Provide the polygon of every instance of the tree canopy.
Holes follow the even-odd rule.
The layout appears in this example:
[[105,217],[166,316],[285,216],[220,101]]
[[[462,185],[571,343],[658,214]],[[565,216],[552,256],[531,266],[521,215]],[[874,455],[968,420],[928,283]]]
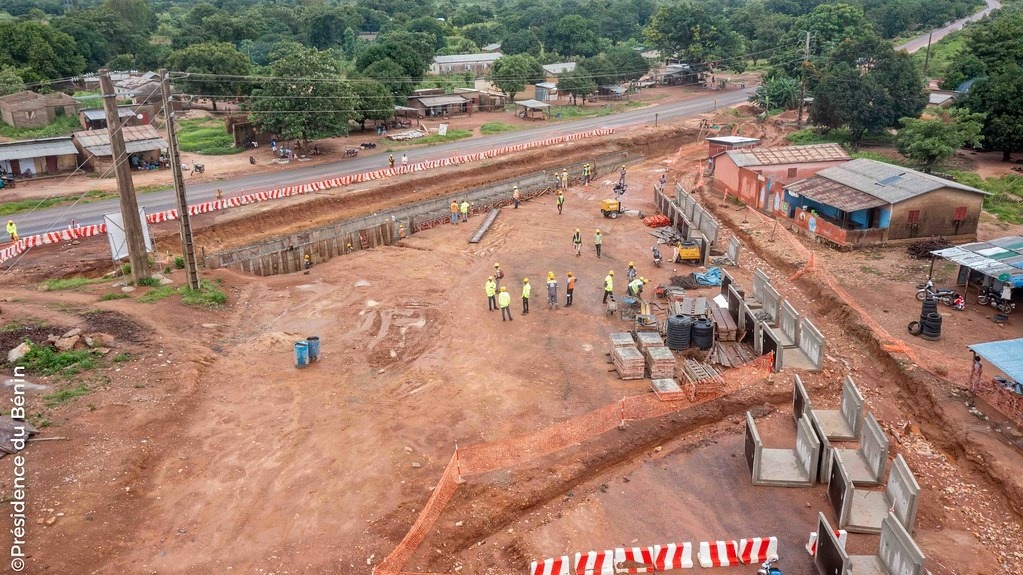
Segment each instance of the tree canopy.
[[690,2],[683,2],[672,5],[662,5],[653,17],[652,21],[645,31],[645,37],[666,55],[676,57],[691,64],[700,64],[716,62],[726,62],[731,66],[739,62],[738,57],[745,51],[742,37],[730,29],[727,21],[704,5]]
[[228,43],[216,42],[191,45],[186,48],[175,51],[168,56],[165,66],[175,71],[189,74],[173,81],[188,93],[211,97],[214,110],[216,110],[216,96],[238,96],[247,92],[248,83],[237,77],[250,75],[252,67],[251,60]]
[[1012,152],[1023,149],[1023,108],[1020,104],[1023,100],[1023,70],[1018,66],[1005,68],[1006,69],[989,77],[977,81],[970,90],[965,101],[965,106],[972,111],[985,114],[985,118],[982,133],[986,147],[1003,152],[1003,161],[1009,161]]
[[984,115],[961,110],[954,110],[949,113],[927,118],[901,118],[902,128],[899,132],[897,142],[900,153],[921,163],[925,172],[931,172],[936,163],[952,156],[965,145],[976,147],[981,145]]
[[527,54],[521,54],[510,56],[506,56],[495,61],[490,71],[490,79],[501,91],[508,95],[509,99],[514,100],[515,94],[524,90],[526,85],[541,82],[544,78],[544,71],[540,64],[531,56]]

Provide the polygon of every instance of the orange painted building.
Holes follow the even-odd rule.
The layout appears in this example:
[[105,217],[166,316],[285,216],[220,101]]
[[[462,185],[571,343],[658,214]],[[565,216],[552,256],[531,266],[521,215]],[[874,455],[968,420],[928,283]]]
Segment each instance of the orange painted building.
[[745,204],[768,212],[769,197],[773,191],[779,190],[786,184],[815,175],[818,171],[847,162],[852,158],[839,144],[821,144],[755,148],[725,151],[713,158],[713,189],[737,198]]

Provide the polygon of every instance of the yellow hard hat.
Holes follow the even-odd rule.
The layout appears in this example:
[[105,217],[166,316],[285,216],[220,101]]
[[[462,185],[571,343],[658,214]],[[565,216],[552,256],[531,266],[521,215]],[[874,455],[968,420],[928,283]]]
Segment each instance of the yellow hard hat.
[[495,263],[494,266],[496,268],[500,267],[499,263]]
[[303,257],[306,259],[310,259],[310,255],[308,254],[307,254]]
[[523,278],[523,283],[529,283],[529,279],[527,278]]
[[596,229],[596,233],[600,233],[600,230],[598,229]]
[[635,265],[636,264],[632,261],[631,260],[628,264],[628,267],[634,267]]
[[13,223],[13,219],[9,219],[8,222],[8,224],[12,224]]
[[554,271],[553,273],[552,271],[547,274],[548,279],[554,279],[555,277]]
[[567,276],[569,277],[573,277],[573,272],[567,272]]
[[645,284],[649,283],[649,280],[646,278],[641,278],[642,282]]
[[579,228],[575,228],[577,229],[575,230],[577,233],[581,231],[580,230]]
[[614,274],[613,270],[611,271],[609,271],[608,275],[613,276],[614,276]]
[[488,280],[491,281],[495,280],[494,279],[494,277],[492,276],[488,276]]
[[503,285],[500,289],[501,292],[506,292],[507,290],[508,289],[504,286]]

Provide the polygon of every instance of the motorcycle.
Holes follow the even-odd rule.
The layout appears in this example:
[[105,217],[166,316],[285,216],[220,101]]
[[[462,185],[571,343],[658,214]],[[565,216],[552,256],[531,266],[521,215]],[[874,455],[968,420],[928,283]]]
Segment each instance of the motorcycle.
[[980,305],[990,305],[996,308],[1000,312],[1007,315],[1011,313],[1015,308],[1015,304],[1008,299],[1002,297],[1003,293],[989,286],[982,286],[977,300]]
[[2,175],[0,178],[0,189],[7,188],[12,188],[12,189],[16,187],[16,182],[13,176],[6,175]]
[[660,252],[656,245],[652,247],[653,259],[653,265],[656,267],[661,267],[663,261],[661,257]]
[[775,557],[774,558],[770,558],[761,565],[757,572],[757,575],[783,575],[782,571],[774,565],[779,561],[779,558]]
[[353,157],[351,158],[357,157],[359,150],[356,148],[347,148],[344,155],[346,157]]
[[372,142],[365,142],[360,144],[360,147],[365,150],[366,149],[375,149],[377,146],[377,144]]
[[935,288],[932,280],[928,279],[926,283],[917,285],[916,299],[923,301],[929,297],[939,300],[951,306],[957,294],[952,289]]

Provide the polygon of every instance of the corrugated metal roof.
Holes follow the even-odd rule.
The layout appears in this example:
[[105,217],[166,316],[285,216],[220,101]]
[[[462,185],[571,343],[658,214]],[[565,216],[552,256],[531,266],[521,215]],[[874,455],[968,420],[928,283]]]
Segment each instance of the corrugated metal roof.
[[[106,119],[105,109],[88,109],[80,111],[83,116],[84,115],[87,120],[93,121]],[[134,116],[136,114],[131,107],[118,107],[118,116],[122,118]]]
[[968,345],[967,347],[975,352],[1007,376],[1018,382],[1023,382],[1023,338],[988,342]]
[[17,142],[13,142],[0,144],[0,161],[4,160],[34,158],[50,156],[69,155],[77,155],[77,150],[72,142],[71,137],[61,137]]
[[[76,132],[71,137],[83,147],[88,148],[95,146],[109,145],[109,136],[107,130],[92,130]],[[126,142],[158,139],[162,138],[155,128],[150,125],[144,125],[142,126],[134,126],[122,128],[122,133]]]
[[548,108],[551,106],[549,104],[533,99],[528,99],[530,100],[516,101],[515,102],[516,105],[523,106],[529,108]]
[[735,136],[717,136],[713,137],[706,137],[707,142],[730,145],[737,145],[757,143],[760,142],[760,139],[747,137]]
[[[161,150],[169,147],[167,142],[160,138],[145,140],[136,140],[125,143],[126,153],[130,154],[135,153],[156,150]],[[98,145],[88,146],[84,147],[95,156],[112,156],[112,150],[110,144],[100,144]]]
[[1023,287],[1023,236],[1009,236],[989,241],[976,242],[939,250],[932,251],[931,253],[987,275],[1004,282],[1011,282],[1014,287]]
[[838,144],[826,143],[822,144],[785,146],[775,147],[761,147],[727,151],[726,153],[738,167],[822,162],[847,161],[852,157]]
[[955,182],[899,166],[864,158],[860,158],[843,164],[821,170],[817,175],[869,194],[893,204],[945,187],[986,195],[987,192]]
[[825,205],[832,206],[848,213],[871,208],[887,205],[887,202],[878,198],[824,178],[815,176],[786,185],[784,189]]
[[556,83],[548,82],[543,82],[535,84],[535,86],[549,90],[553,90],[557,88],[557,84]]
[[434,62],[438,64],[476,63],[491,62],[495,61],[503,55],[499,53],[482,53],[478,54],[468,54],[434,56]]
[[445,95],[441,96],[422,96],[417,98],[420,102],[426,106],[431,107],[450,105],[461,105],[466,103],[467,101],[464,97],[456,95]]
[[555,63],[541,66],[543,69],[550,74],[555,75],[575,70],[576,66],[576,62],[563,62],[561,63]]

